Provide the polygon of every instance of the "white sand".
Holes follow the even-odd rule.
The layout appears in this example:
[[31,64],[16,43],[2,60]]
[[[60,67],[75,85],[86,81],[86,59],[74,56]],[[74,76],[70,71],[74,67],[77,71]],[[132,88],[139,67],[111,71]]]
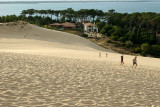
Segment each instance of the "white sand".
[[[119,66],[121,54],[102,48],[87,40],[78,36],[62,32],[45,29],[29,24],[19,23],[11,24],[0,24],[0,87],[0,106],[43,106],[64,107],[87,106],[91,107],[98,106],[110,107],[124,106],[129,107],[134,106],[160,106],[160,63],[160,59],[138,56],[138,69],[132,69],[132,60],[135,56],[124,55],[125,66],[123,67]],[[100,51],[102,53],[102,57],[98,58]],[[104,57],[106,52],[108,53],[108,58]]]

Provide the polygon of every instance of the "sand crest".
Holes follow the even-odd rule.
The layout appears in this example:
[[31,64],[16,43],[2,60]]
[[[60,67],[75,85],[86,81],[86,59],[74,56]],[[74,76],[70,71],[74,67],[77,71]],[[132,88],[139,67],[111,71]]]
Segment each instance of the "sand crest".
[[[132,60],[135,56],[124,55],[125,66],[121,67],[120,64],[120,54],[114,52],[100,47],[93,43],[81,37],[67,33],[45,29],[29,24],[22,22],[17,23],[0,24],[0,28],[0,95],[0,106],[4,107],[9,106],[31,106],[74,107],[120,107],[140,107],[138,106],[156,107],[160,106],[160,77],[160,59],[154,58],[142,57],[138,56],[138,69],[132,69]],[[99,53],[100,51],[103,57],[99,58]],[[104,57],[107,51],[108,57]]]

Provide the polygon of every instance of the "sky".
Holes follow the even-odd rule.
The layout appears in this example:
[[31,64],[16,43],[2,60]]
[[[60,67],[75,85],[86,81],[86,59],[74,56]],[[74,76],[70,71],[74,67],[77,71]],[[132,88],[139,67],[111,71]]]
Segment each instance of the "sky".
[[[0,0],[1,1],[100,1],[98,0]],[[152,1],[150,2],[155,1],[159,1],[160,3],[160,0],[100,0],[103,1]]]
[[[98,0],[0,0],[1,1],[100,1]],[[160,1],[160,0],[100,0],[103,1]]]

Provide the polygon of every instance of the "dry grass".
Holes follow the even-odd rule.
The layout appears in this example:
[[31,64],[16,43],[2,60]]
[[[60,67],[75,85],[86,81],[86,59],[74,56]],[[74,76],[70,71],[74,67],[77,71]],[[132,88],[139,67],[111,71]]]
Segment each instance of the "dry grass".
[[111,43],[107,43],[107,40],[110,40],[108,37],[103,37],[105,38],[86,38],[89,40],[97,44],[98,45],[103,47],[107,49],[110,49],[121,54],[138,55],[134,53],[133,54],[133,49],[131,48],[127,48],[125,47],[125,43],[122,43],[118,41],[114,41],[112,40],[111,39]]

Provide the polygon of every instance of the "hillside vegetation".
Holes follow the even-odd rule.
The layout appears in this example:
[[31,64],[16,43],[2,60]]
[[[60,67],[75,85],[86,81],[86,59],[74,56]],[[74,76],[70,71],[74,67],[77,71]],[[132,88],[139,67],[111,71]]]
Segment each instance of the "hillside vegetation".
[[[102,10],[88,9],[83,9],[76,11],[71,8],[69,8],[65,10],[35,10],[33,9],[23,10],[20,16],[13,15],[9,16],[4,16],[0,17],[0,22],[8,22],[22,20],[27,21],[27,22],[41,26],[44,26],[55,22],[59,22],[60,23],[68,21],[69,22],[78,22],[82,20],[87,20],[91,22],[95,22],[99,28],[99,32],[110,39],[105,42],[108,44],[113,42],[111,41],[120,41],[122,45],[122,47],[126,47],[126,49],[131,50],[135,53],[139,53],[144,56],[148,54],[149,54],[156,57],[160,57],[160,43],[156,37],[156,33],[160,33],[160,14],[158,13],[149,12],[139,13],[130,13],[132,14],[126,13],[118,13],[114,11],[116,10],[110,10],[107,12],[103,12]],[[82,30],[78,28],[74,30],[82,31]]]

